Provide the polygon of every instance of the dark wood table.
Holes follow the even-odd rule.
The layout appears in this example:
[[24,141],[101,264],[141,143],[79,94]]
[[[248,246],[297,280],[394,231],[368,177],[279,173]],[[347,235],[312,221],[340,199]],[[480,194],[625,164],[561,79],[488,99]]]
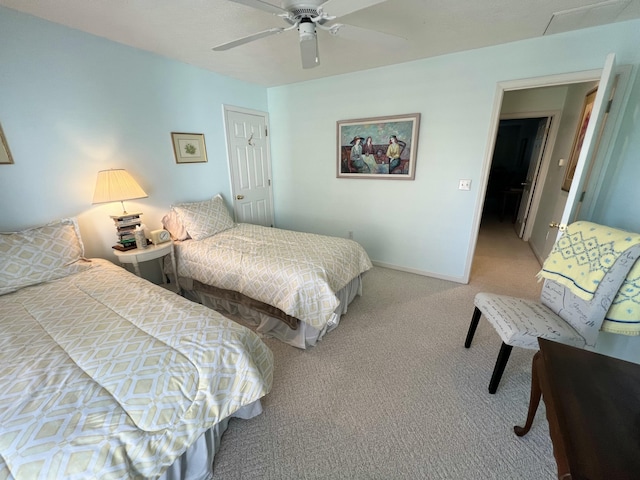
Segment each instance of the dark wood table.
[[545,403],[550,435],[558,469],[558,478],[563,480],[572,479],[607,480],[640,479],[640,365],[539,338],[540,351],[535,354],[532,366],[532,383],[530,403],[525,427],[513,427],[518,436],[525,435],[531,427],[541,395]]

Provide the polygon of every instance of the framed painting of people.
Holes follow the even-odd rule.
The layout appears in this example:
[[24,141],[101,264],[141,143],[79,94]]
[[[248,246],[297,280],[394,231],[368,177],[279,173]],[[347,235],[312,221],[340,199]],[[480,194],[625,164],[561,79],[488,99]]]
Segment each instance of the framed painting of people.
[[395,179],[413,180],[415,175],[417,148],[420,118],[420,113],[348,120],[337,121],[337,178],[345,178]]

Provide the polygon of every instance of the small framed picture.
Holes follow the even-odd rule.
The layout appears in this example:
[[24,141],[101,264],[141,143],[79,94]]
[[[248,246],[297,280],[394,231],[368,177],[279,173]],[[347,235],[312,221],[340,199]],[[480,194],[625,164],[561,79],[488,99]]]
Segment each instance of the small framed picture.
[[205,145],[204,134],[183,133],[173,132],[171,133],[176,163],[203,163],[207,162],[206,146]]
[[14,163],[7,141],[0,123],[0,164],[12,164]]

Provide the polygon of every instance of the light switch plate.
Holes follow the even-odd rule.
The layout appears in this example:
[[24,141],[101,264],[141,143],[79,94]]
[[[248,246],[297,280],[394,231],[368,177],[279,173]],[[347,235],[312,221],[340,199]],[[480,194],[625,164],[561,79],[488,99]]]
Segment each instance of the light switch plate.
[[471,179],[461,179],[459,182],[459,190],[470,190],[471,184]]

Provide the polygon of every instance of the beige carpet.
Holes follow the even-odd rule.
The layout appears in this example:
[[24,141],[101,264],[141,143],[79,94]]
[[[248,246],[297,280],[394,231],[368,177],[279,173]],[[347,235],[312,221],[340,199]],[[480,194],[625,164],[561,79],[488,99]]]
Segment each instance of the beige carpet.
[[555,478],[555,465],[542,404],[531,432],[524,438],[515,437],[512,427],[525,421],[529,395],[532,351],[514,349],[497,394],[491,396],[486,389],[501,341],[488,322],[482,319],[471,349],[463,348],[475,293],[483,290],[536,297],[541,289],[534,277],[540,268],[528,245],[515,237],[511,224],[487,223],[481,233],[469,286],[377,267],[364,276],[364,295],[353,302],[340,325],[311,350],[302,351],[268,338],[264,340],[275,353],[275,373],[273,389],[263,400],[264,414],[251,420],[231,420],[215,462],[215,479],[521,479],[542,480]]

